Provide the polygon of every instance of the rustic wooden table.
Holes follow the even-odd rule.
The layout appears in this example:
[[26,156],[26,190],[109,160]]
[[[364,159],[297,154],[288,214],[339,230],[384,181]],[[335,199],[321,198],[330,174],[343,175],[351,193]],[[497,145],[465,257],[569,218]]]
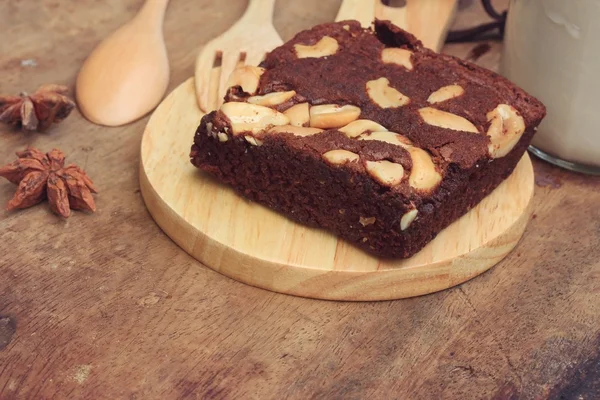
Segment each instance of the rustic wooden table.
[[[520,245],[507,259],[477,279],[444,292],[407,300],[372,303],[350,303],[317,301],[272,293],[237,283],[199,264],[164,235],[147,213],[138,188],[139,143],[147,118],[120,129],[91,125],[78,112],[46,134],[24,134],[0,127],[0,161],[12,161],[14,151],[29,144],[43,149],[62,148],[70,160],[84,167],[100,188],[97,214],[76,213],[66,222],[54,216],[45,204],[17,213],[0,212],[0,399],[79,398],[262,398],[401,398],[600,398],[600,179],[569,173],[536,160],[535,214]],[[72,84],[82,61],[99,41],[134,14],[142,0],[0,1],[0,91],[5,94],[34,89],[45,82]],[[167,15],[165,31],[172,71],[171,89],[192,75],[194,59],[201,45],[232,24],[243,12],[245,1],[173,0]],[[301,2],[278,1],[275,24],[285,40],[298,30],[334,19],[339,1],[305,0]],[[486,19],[478,6],[462,10],[458,24],[469,25]],[[500,44],[492,43],[492,49],[477,61],[495,69],[500,56]],[[5,204],[15,191],[12,183],[0,182],[0,203]],[[465,57],[474,44],[446,46],[445,51]]]

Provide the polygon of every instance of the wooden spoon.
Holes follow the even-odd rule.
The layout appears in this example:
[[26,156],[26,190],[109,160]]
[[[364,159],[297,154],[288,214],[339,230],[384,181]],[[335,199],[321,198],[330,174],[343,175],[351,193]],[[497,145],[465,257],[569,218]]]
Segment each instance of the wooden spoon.
[[169,66],[162,30],[164,16],[169,0],[147,0],[141,10],[132,20],[121,27],[98,45],[83,64],[76,81],[76,96],[79,107],[84,116],[94,123],[110,126],[116,126],[126,124],[143,116],[155,108],[162,98],[167,88],[169,80]]

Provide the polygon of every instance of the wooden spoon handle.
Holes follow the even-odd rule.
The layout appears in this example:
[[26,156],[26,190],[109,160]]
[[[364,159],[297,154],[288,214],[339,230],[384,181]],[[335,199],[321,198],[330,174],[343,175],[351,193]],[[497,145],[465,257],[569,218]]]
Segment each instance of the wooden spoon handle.
[[152,26],[160,26],[161,30],[162,27],[166,10],[169,0],[146,0],[146,1],[142,8],[136,17],[137,19],[142,20],[146,22]]
[[375,11],[375,2],[379,2],[381,0],[343,0],[337,15],[335,21],[340,21],[353,19],[359,21],[363,27],[369,27],[374,19]]

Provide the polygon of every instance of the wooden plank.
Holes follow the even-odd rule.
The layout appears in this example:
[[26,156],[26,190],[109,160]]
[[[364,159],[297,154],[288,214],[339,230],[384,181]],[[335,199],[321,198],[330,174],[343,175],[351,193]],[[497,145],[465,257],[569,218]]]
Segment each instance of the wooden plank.
[[[441,293],[406,300],[374,303],[345,303],[310,300],[272,293],[240,284],[200,265],[167,238],[151,219],[140,196],[138,184],[139,144],[147,118],[126,127],[110,129],[90,125],[77,113],[47,134],[21,134],[0,126],[0,160],[11,161],[14,151],[29,144],[45,149],[61,147],[72,161],[84,166],[99,187],[98,212],[90,217],[77,213],[67,221],[60,221],[43,205],[17,213],[0,212],[0,320],[14,319],[16,329],[0,352],[0,398],[309,398],[474,398],[542,398],[584,390],[593,398],[594,367],[598,357],[600,318],[600,178],[586,177],[534,162],[539,185],[534,196],[534,218],[529,225],[517,252],[477,279]],[[132,16],[142,2],[138,0],[74,1],[57,0],[36,2],[0,2],[0,75],[0,92],[17,93],[50,82],[72,84],[83,59],[102,38]],[[177,0],[168,10],[164,29],[172,69],[171,90],[193,74],[193,62],[200,45],[226,29],[242,14],[246,1]],[[277,2],[275,24],[284,39],[314,24],[334,20],[337,2],[306,0],[302,2]],[[8,201],[15,188],[4,181],[0,185],[0,205]],[[488,66],[499,58],[499,45],[478,60]],[[452,45],[444,50],[465,56],[473,45]],[[36,67],[20,64],[35,59]]]

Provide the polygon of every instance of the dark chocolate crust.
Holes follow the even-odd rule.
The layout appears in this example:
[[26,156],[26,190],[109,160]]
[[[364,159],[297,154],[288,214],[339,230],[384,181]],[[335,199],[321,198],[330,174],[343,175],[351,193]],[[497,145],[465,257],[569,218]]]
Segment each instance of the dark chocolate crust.
[[[409,152],[403,147],[381,141],[352,139],[334,128],[312,136],[295,136],[289,132],[260,136],[261,146],[252,145],[241,135],[234,135],[224,142],[216,139],[216,132],[231,131],[231,121],[219,110],[204,116],[194,138],[191,155],[193,165],[212,174],[247,198],[265,205],[300,223],[329,230],[366,251],[384,257],[408,257],[419,251],[443,229],[473,207],[509,176],[527,148],[537,126],[545,115],[545,108],[540,102],[497,74],[453,57],[437,54],[425,48],[411,35],[386,21],[375,21],[374,30],[363,30],[355,20],[321,25],[300,33],[287,43],[271,52],[261,65],[264,69],[256,94],[293,90],[297,93],[291,100],[274,108],[282,111],[297,103],[352,105],[361,108],[360,118],[375,121],[391,131],[401,133],[412,141],[413,146],[426,150],[442,177],[441,182],[431,191],[418,190],[405,183],[391,187],[381,184],[365,172],[364,161],[386,160],[402,165],[408,175],[414,167]],[[515,108],[525,123],[525,130],[515,147],[502,157],[493,159],[487,150],[490,140],[485,133],[491,125],[486,115],[500,104],[508,104]],[[437,109],[461,116],[472,122],[480,134],[442,128],[425,123],[417,110],[432,105],[427,102],[428,95],[441,87],[454,84],[462,86],[466,94],[435,105]],[[365,82],[383,77],[389,79],[390,85],[410,98],[410,103],[402,107],[381,109],[365,92]],[[336,54],[319,58],[297,58],[294,44],[312,45],[324,36],[333,37],[340,45]],[[412,70],[380,62],[381,50],[391,47],[400,47],[412,51]],[[363,162],[333,165],[323,161],[323,154],[336,148],[356,153]],[[401,217],[415,208],[419,215],[406,230],[401,229]],[[245,94],[238,88],[229,91],[226,101],[244,101]]]

